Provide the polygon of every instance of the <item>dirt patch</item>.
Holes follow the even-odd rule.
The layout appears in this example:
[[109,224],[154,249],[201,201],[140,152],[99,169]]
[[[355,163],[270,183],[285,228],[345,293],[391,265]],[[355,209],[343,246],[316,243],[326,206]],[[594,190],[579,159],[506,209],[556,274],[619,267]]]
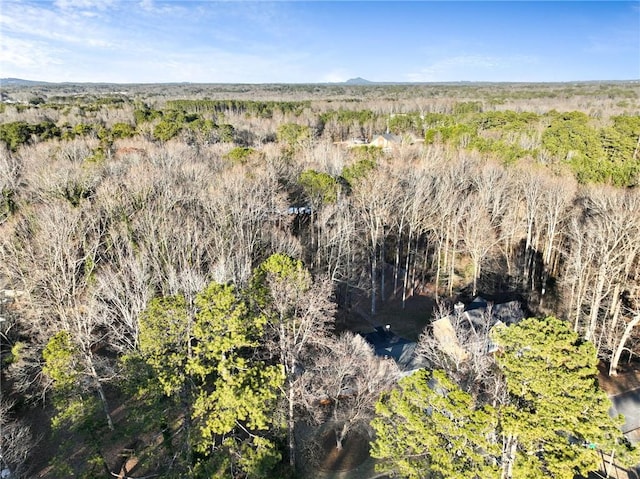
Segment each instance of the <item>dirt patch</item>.
[[369,439],[357,431],[349,433],[343,443],[342,449],[336,449],[335,433],[331,430],[327,430],[321,437],[321,459],[319,463],[318,468],[323,471],[348,471],[356,468],[369,458]]
[[608,375],[610,363],[602,361],[598,365],[598,378],[601,388],[606,391],[609,396],[614,396],[629,391],[640,388],[640,362],[636,361],[627,362],[621,361],[618,368],[618,375],[612,376]]
[[402,300],[399,298],[393,298],[389,299],[380,307],[377,315],[373,318],[373,322],[380,326],[389,325],[391,330],[397,335],[412,341],[417,341],[432,315],[435,302],[432,297],[426,294],[416,294],[407,299],[403,309]]
[[434,307],[435,302],[429,294],[416,294],[405,300],[404,307],[400,297],[390,297],[379,304],[375,315],[371,316],[368,304],[365,300],[348,310],[341,309],[336,318],[335,330],[338,334],[345,331],[368,333],[374,331],[375,327],[389,325],[391,330],[399,336],[412,341],[416,341],[429,321]]

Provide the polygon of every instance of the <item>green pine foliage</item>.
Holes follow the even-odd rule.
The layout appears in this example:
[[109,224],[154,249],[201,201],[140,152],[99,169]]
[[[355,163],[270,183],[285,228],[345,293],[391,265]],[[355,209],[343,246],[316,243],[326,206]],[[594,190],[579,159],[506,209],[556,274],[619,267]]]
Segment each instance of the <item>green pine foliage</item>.
[[43,351],[43,358],[45,363],[42,372],[52,380],[57,391],[67,393],[74,390],[79,375],[77,364],[77,353],[76,348],[71,339],[71,335],[66,331],[61,331],[50,338]]
[[349,167],[344,167],[341,176],[344,181],[351,187],[364,178],[372,171],[376,168],[377,164],[373,156],[380,154],[380,148],[367,146],[363,147],[358,147],[353,150],[360,150],[356,153],[364,156]]
[[119,139],[130,138],[136,135],[136,131],[135,127],[128,123],[118,122],[113,125],[111,129],[111,134],[113,139]]
[[252,156],[253,157],[258,156],[258,152],[254,148],[246,147],[233,147],[224,157],[229,160],[235,164],[246,164]]
[[[457,104],[452,115],[430,113],[422,116],[426,144],[442,143],[459,148],[472,149],[510,165],[526,158],[536,159],[542,153],[553,162],[568,165],[580,183],[609,183],[618,186],[632,186],[637,183],[640,172],[640,154],[636,153],[640,134],[640,116],[618,116],[610,118],[614,125],[599,126],[585,113],[576,111],[560,113],[554,110],[541,116],[532,112],[498,111],[483,111],[477,102]],[[407,121],[411,116],[399,117],[398,122]]]
[[499,469],[493,460],[499,449],[497,444],[490,439],[497,425],[497,418],[494,410],[488,406],[477,408],[471,395],[464,392],[442,372],[421,370],[401,380],[398,389],[384,395],[376,406],[376,417],[371,424],[377,436],[371,447],[371,455],[381,460],[376,467],[380,471],[392,470],[401,476],[409,479],[446,478],[491,479],[499,477]]
[[276,253],[271,255],[255,269],[252,279],[252,283],[255,287],[259,286],[263,288],[261,291],[268,292],[266,288],[267,278],[271,276],[279,281],[291,284],[291,287],[303,290],[309,289],[311,282],[311,277],[309,272],[300,260],[296,260],[282,253]]
[[562,321],[553,317],[542,319],[530,318],[515,326],[495,329],[495,339],[502,352],[495,358],[505,377],[510,401],[501,414],[502,434],[517,437],[518,445],[515,467],[521,477],[549,477],[561,479],[572,479],[577,474],[585,475],[598,468],[598,453],[586,445],[597,444],[598,448],[610,452],[614,450],[619,461],[637,460],[637,454],[631,454],[620,432],[621,418],[611,418],[608,413],[611,404],[604,391],[597,386],[597,358],[594,345],[583,340]]
[[142,357],[153,372],[155,381],[160,385],[164,394],[169,397],[178,394],[186,380],[187,351],[191,340],[189,333],[189,322],[186,299],[181,294],[177,296],[154,298],[140,317],[139,347]]
[[184,118],[178,114],[173,114],[169,115],[163,115],[162,119],[155,126],[153,130],[153,136],[156,140],[163,141],[167,141],[177,136],[182,130],[184,122]]
[[299,183],[302,187],[305,194],[313,206],[317,208],[324,204],[331,204],[337,201],[339,190],[339,185],[336,179],[329,174],[312,170],[305,170],[300,174]]
[[158,110],[152,109],[149,105],[145,104],[139,104],[134,111],[133,116],[134,114],[135,125],[139,126],[144,123],[153,121],[153,120],[162,116],[162,112]]
[[262,118],[271,118],[275,112],[282,114],[291,114],[298,117],[304,110],[310,106],[310,102],[306,101],[258,101],[231,99],[229,100],[218,100],[204,99],[198,100],[186,99],[166,101],[167,109],[171,109],[186,112],[203,113],[207,112],[224,113],[245,114]]
[[609,417],[610,400],[597,384],[596,353],[593,344],[584,341],[561,320],[550,317],[543,319],[530,318],[510,327],[502,326],[494,329],[493,340],[500,347],[495,359],[498,369],[493,373],[504,376],[508,395],[505,402],[492,407],[478,403],[449,379],[443,371],[419,371],[400,381],[399,388],[381,397],[376,409],[377,415],[372,424],[377,436],[372,446],[372,455],[380,460],[380,470],[392,470],[406,478],[485,478],[500,477],[514,479],[537,478],[572,479],[578,475],[585,477],[598,468],[600,459],[597,448],[614,454],[620,464],[631,465],[637,462],[640,456],[623,437],[619,428],[623,419]]
[[388,121],[388,128],[391,133],[398,135],[413,133],[419,136],[424,136],[424,124],[421,115],[415,111],[414,113],[398,114],[391,116]]
[[311,138],[311,129],[307,126],[301,125],[294,123],[285,123],[278,126],[276,133],[278,141],[286,145],[290,150],[294,150],[307,140]]
[[23,121],[18,121],[16,122],[6,123],[0,124],[0,140],[6,143],[7,147],[12,151],[16,151],[20,145],[27,143],[30,140],[32,132],[32,126]]
[[252,310],[242,292],[232,286],[212,283],[190,301],[181,295],[153,299],[140,318],[139,352],[129,355],[126,361],[138,371],[134,378],[138,383],[136,393],[140,402],[157,406],[164,404],[158,426],[174,428],[183,442],[168,435],[165,439],[165,450],[181,450],[182,471],[189,477],[230,477],[229,469],[242,470],[250,477],[262,477],[267,465],[279,464],[281,456],[274,440],[278,427],[274,413],[283,381],[282,367],[263,361],[257,351],[261,347],[266,318]]

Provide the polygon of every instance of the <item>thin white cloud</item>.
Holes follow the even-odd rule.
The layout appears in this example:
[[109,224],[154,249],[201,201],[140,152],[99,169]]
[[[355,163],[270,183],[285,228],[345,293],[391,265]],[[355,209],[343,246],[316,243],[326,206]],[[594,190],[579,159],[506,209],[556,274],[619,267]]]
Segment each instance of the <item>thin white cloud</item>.
[[350,75],[344,70],[335,70],[326,73],[320,76],[319,81],[323,83],[338,83],[347,81],[350,78],[352,78],[356,75]]
[[166,3],[159,4],[154,0],[141,0],[137,5],[144,11],[150,14],[157,15],[174,15],[179,13],[185,11],[180,4],[180,2],[176,2],[172,4]]
[[15,71],[35,73],[51,66],[64,64],[63,58],[64,51],[52,47],[48,44],[44,42],[27,41],[11,38],[4,38],[0,45],[0,64],[6,73]]
[[499,72],[503,74],[505,70],[512,70],[519,65],[536,63],[536,58],[529,56],[514,56],[504,57],[485,55],[457,55],[436,61],[414,72],[409,73],[407,76],[408,81],[417,82],[451,81],[466,80],[487,80],[492,73]]
[[146,10],[151,11],[155,10],[156,6],[153,0],[141,0],[139,4],[140,5],[142,9]]
[[171,54],[145,62],[142,69],[146,74],[145,82],[155,82],[159,81],[180,82],[184,81],[195,82],[233,83],[238,82],[256,83],[310,81],[303,76],[307,74],[307,59],[300,55],[284,52],[273,52],[269,55],[244,54],[218,49],[209,49],[195,53],[187,53]]
[[207,83],[278,83],[315,81],[310,66],[312,59],[286,52],[275,52],[269,55],[242,54],[220,49],[204,49],[194,53],[148,52],[142,53],[134,52],[109,56],[102,56],[70,50],[64,51],[54,51],[44,42],[36,44],[29,42],[13,41],[6,49],[3,43],[0,51],[1,77],[13,77],[60,82],[64,81],[87,82],[141,83],[182,82]]
[[96,10],[103,11],[113,7],[117,3],[116,0],[54,0],[53,5],[59,9],[64,10]]
[[[199,3],[107,0],[57,0],[53,2],[21,2],[6,0],[0,20],[0,43],[2,47],[1,75],[51,81],[172,82],[177,81],[206,82],[276,82],[317,81],[317,76],[312,71],[316,65],[303,54],[297,53],[298,45],[275,41],[279,9],[286,17],[286,7],[249,3],[250,9],[231,3],[209,2]],[[245,27],[237,30],[234,26],[239,24]]]
[[93,12],[67,12],[63,14],[50,9],[38,6],[7,3],[3,9],[3,14],[0,18],[0,24],[3,41],[12,38],[18,38],[26,41],[30,39],[35,42],[46,40],[71,44],[105,48],[113,48],[117,46],[117,42],[113,41],[110,34],[106,31],[99,20],[95,19]]

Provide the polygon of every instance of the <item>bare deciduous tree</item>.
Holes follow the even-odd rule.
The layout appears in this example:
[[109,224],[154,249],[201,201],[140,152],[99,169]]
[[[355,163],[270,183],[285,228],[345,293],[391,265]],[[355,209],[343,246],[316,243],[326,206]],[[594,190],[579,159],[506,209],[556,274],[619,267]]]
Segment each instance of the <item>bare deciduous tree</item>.
[[11,411],[13,404],[3,399],[0,402],[0,469],[8,468],[9,476],[4,476],[5,473],[3,469],[3,477],[9,477],[18,479],[30,477],[29,461],[29,457],[32,451],[36,446],[39,438],[34,438],[29,428],[23,421],[14,418]]
[[315,360],[307,366],[302,378],[301,398],[312,422],[317,425],[330,424],[335,433],[336,447],[341,450],[344,441],[350,431],[360,427],[367,427],[374,413],[374,406],[381,392],[391,387],[399,377],[399,372],[394,360],[376,356],[371,346],[359,335],[351,333],[344,333],[323,348],[319,348]]
[[[426,360],[430,368],[444,370],[464,390],[471,394],[495,405],[505,400],[506,391],[504,381],[495,366],[492,348],[491,331],[497,322],[491,304],[480,314],[471,315],[461,310],[451,311],[441,305],[432,324],[420,335],[416,353]],[[518,311],[512,311],[513,317],[521,317],[522,313]]]
[[261,291],[266,287],[266,297],[258,301],[268,320],[269,337],[267,341],[267,349],[276,355],[285,372],[284,395],[286,404],[289,447],[289,463],[294,468],[296,461],[295,426],[296,421],[295,410],[300,401],[298,394],[300,390],[302,365],[309,360],[310,352],[327,342],[333,325],[335,306],[331,301],[331,283],[326,279],[313,280],[310,274],[301,263],[281,254],[274,254],[258,267],[254,276],[254,284],[257,296],[261,296]]
[[99,215],[73,207],[67,201],[59,200],[48,205],[39,207],[18,226],[14,240],[3,245],[3,254],[10,277],[29,293],[21,327],[32,340],[30,347],[40,350],[57,332],[64,331],[69,333],[80,355],[82,369],[101,401],[109,426],[113,427],[102,383],[110,375],[102,366],[106,364],[95,352],[97,347],[109,343],[104,332],[105,318],[96,313],[91,292],[93,285],[93,278],[100,256],[104,226]]

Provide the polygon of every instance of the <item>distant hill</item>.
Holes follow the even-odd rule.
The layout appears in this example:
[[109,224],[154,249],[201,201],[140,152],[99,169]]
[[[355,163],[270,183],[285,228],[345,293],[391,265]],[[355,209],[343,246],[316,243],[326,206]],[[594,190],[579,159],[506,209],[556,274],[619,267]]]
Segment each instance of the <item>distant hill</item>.
[[15,78],[0,78],[0,86],[29,86],[42,85],[49,84],[49,82],[39,81],[35,81],[23,79]]
[[346,81],[345,84],[350,85],[369,85],[375,83],[373,82],[360,77],[355,77],[357,78],[353,78]]

